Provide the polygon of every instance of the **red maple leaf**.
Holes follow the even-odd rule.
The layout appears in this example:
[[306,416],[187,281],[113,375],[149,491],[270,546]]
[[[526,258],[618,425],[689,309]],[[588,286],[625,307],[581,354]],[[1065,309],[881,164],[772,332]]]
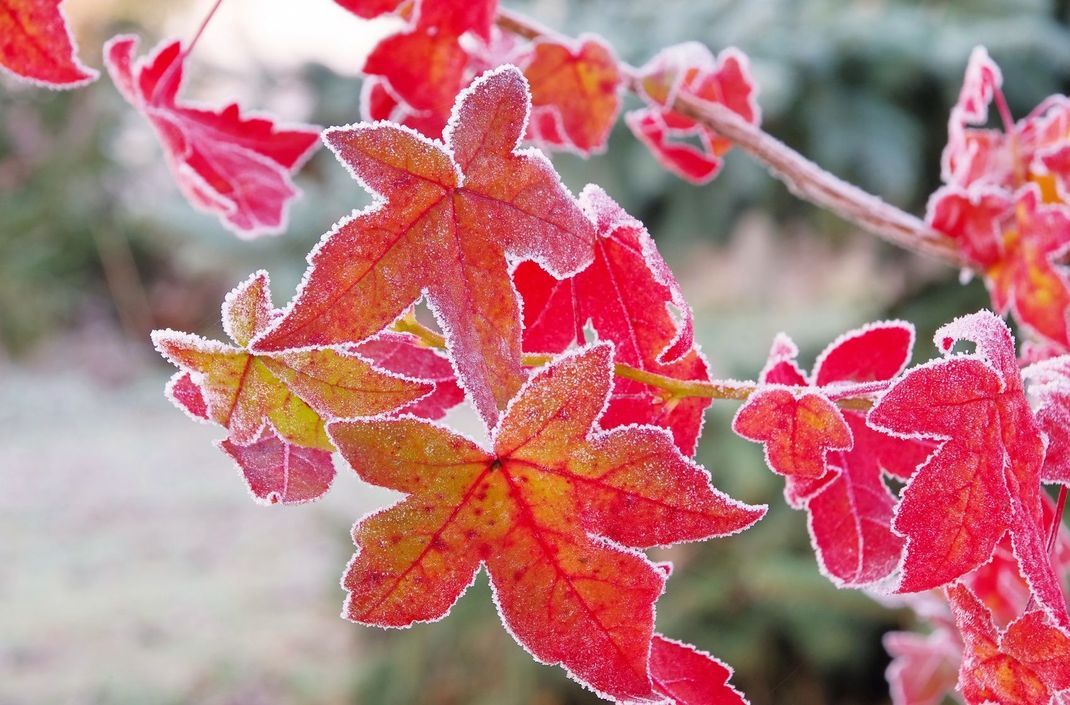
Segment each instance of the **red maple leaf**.
[[[646,145],[665,168],[693,183],[702,184],[712,180],[720,170],[723,156],[731,146],[731,142],[703,126],[693,119],[672,111],[670,107],[679,95],[684,94],[710,102],[720,103],[753,124],[760,123],[760,112],[756,100],[757,91],[746,55],[734,48],[725,49],[715,58],[703,44],[689,42],[664,49],[639,70],[639,94],[647,103],[647,107],[628,113],[625,118],[634,135]],[[702,149],[694,147],[684,140],[697,137]]]
[[714,657],[687,644],[655,634],[650,655],[650,669],[655,692],[668,699],[667,705],[747,705],[747,701],[740,692],[728,684],[733,672],[730,667]]
[[51,88],[75,88],[94,81],[99,75],[97,71],[84,65],[79,61],[73,36],[61,6],[62,0],[0,0],[0,69],[20,80]]
[[1070,639],[1065,632],[1049,622],[1043,611],[1035,610],[1027,613],[1000,632],[992,622],[991,614],[970,590],[961,584],[955,584],[947,588],[947,595],[965,646],[959,678],[959,691],[969,705],[984,705],[995,702],[1001,705],[1047,705],[1063,701],[1060,696],[1070,689]]
[[[585,342],[584,326],[589,322],[600,339],[614,342],[617,361],[643,370],[686,380],[708,380],[707,363],[693,342],[693,316],[674,277],[644,227],[596,186],[589,186],[580,194],[580,205],[597,227],[593,262],[578,274],[562,280],[554,277],[532,262],[520,263],[512,278],[523,301],[525,351],[559,353],[572,344]],[[603,423],[606,428],[635,423],[652,423],[670,429],[683,453],[693,455],[709,399],[672,397],[646,384],[618,377]]]
[[532,113],[528,128],[528,138],[551,147],[572,149],[582,155],[603,151],[620,108],[620,92],[623,79],[619,64],[610,46],[597,35],[583,35],[573,44],[546,39],[535,42],[522,66],[532,90]]
[[403,501],[359,521],[353,531],[359,549],[342,580],[348,595],[344,615],[361,623],[395,627],[442,618],[471,583],[481,565],[486,565],[500,614],[511,634],[541,662],[562,664],[580,681],[609,698],[627,702],[655,700],[649,663],[653,626],[653,604],[661,592],[665,574],[636,549],[729,534],[744,529],[760,518],[765,508],[742,505],[710,487],[708,475],[679,452],[666,432],[650,426],[600,431],[594,427],[612,385],[612,351],[606,343],[561,357],[537,372],[515,397],[492,435],[492,450],[431,422],[409,417],[363,419],[333,422],[328,429],[339,450],[364,480],[405,493]]
[[353,352],[371,361],[381,369],[411,378],[434,383],[434,389],[431,393],[399,409],[397,413],[404,413],[433,420],[442,418],[446,412],[464,401],[464,393],[458,384],[450,362],[430,348],[423,346],[414,335],[389,332],[384,332],[352,348]]
[[765,443],[767,462],[773,470],[788,477],[784,495],[792,506],[808,510],[808,527],[823,572],[840,586],[855,586],[872,583],[889,575],[899,563],[904,541],[890,530],[895,498],[883,482],[882,472],[907,480],[931,450],[931,445],[894,438],[866,426],[864,412],[839,409],[827,395],[895,378],[909,361],[913,344],[913,328],[904,322],[890,321],[869,325],[841,336],[820,354],[810,379],[797,366],[798,347],[785,335],[777,336],[761,378],[762,383],[807,388],[794,391],[775,386],[759,390],[738,412],[732,428],[744,437]]
[[[366,75],[378,77],[380,94],[375,97],[380,101],[389,96],[422,124],[422,132],[430,136],[437,136],[445,125],[456,96],[472,78],[469,72],[470,55],[461,39],[470,33],[480,41],[489,41],[498,0],[419,0],[413,7],[407,28],[380,41],[367,57],[363,70]],[[366,108],[372,114],[382,115],[383,105]]]
[[803,392],[797,395],[792,390],[775,387],[765,387],[752,394],[740,408],[733,421],[732,428],[740,436],[764,444],[767,465],[775,472],[788,477],[806,480],[816,480],[826,476],[827,454],[834,450],[849,450],[853,444],[852,434],[839,408],[820,392]]
[[125,98],[149,119],[163,146],[167,162],[184,196],[198,209],[217,215],[226,227],[245,239],[280,232],[285,228],[289,203],[300,193],[289,177],[310,155],[317,145],[320,128],[309,125],[288,125],[281,128],[271,117],[243,115],[235,103],[214,110],[177,99],[183,81],[185,54],[179,41],[161,44],[154,53],[135,62],[133,56],[138,39],[128,34],[112,38],[105,46],[105,63],[116,85]]
[[227,439],[218,442],[218,446],[233,459],[242,472],[255,499],[266,504],[296,504],[315,500],[327,492],[335,476],[335,470],[330,451],[293,444],[278,435],[271,427],[266,426],[259,439],[248,445],[239,445]]
[[[1014,342],[1005,323],[991,312],[980,312],[956,320],[937,331],[936,341],[947,357],[911,369],[882,395],[868,417],[870,426],[888,433],[938,442],[940,448],[919,468],[904,490],[892,527],[907,540],[898,592],[924,591],[947,584],[987,561],[1002,538],[1009,533],[1017,560],[1040,605],[1061,625],[1069,624],[1060,580],[1047,554],[1040,473],[1044,457],[1044,441],[1025,396],[1015,354]],[[959,339],[976,343],[977,351],[972,354],[951,354],[951,348]]]
[[557,276],[568,276],[590,261],[595,229],[557,178],[553,168],[537,150],[517,150],[530,100],[523,76],[515,68],[506,67],[484,75],[459,97],[443,144],[396,125],[380,123],[328,129],[325,139],[357,179],[381,195],[381,202],[338,225],[309,256],[311,267],[284,317],[252,346],[259,351],[356,343],[381,331],[424,294],[441,321],[460,379],[488,426],[494,426],[499,412],[527,378],[521,364],[521,327],[519,307],[509,279],[507,258],[538,259]]

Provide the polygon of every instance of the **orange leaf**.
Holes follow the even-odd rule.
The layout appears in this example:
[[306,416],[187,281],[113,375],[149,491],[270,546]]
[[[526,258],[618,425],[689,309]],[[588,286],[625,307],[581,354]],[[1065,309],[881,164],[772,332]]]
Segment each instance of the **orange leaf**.
[[610,46],[597,36],[585,35],[578,40],[575,47],[552,40],[542,40],[535,43],[531,56],[524,66],[524,72],[530,83],[532,95],[532,111],[529,133],[531,139],[556,147],[570,147],[584,156],[603,150],[620,108],[620,92],[622,76],[618,62]]
[[667,431],[639,425],[605,432],[593,430],[612,386],[612,347],[603,343],[560,358],[535,374],[510,405],[494,433],[490,450],[431,422],[407,417],[332,422],[328,431],[341,452],[363,479],[407,494],[402,501],[359,522],[353,532],[359,549],[342,582],[349,594],[344,615],[361,623],[395,627],[442,618],[465,590],[482,564],[487,568],[500,613],[510,633],[540,661],[563,664],[576,678],[603,695],[625,702],[654,699],[648,661],[653,633],[653,606],[662,589],[665,574],[636,549],[733,533],[748,527],[762,515],[764,508],[743,505],[712,489],[707,473],[679,453]]
[[370,415],[396,409],[431,392],[432,385],[381,371],[359,355],[332,350],[289,351],[267,354],[251,353],[245,346],[250,338],[263,330],[272,317],[267,273],[257,272],[228,295],[223,308],[224,328],[237,346],[212,341],[194,335],[167,330],[153,332],[153,340],[160,353],[189,374],[203,393],[208,418],[227,429],[230,441],[243,446],[256,442],[268,421],[285,441],[308,448],[333,450],[324,430],[324,418]]
[[424,294],[440,319],[462,383],[488,426],[494,425],[499,412],[527,378],[521,364],[521,330],[519,306],[509,279],[507,258],[537,259],[556,276],[568,276],[591,261],[594,229],[538,150],[517,150],[530,100],[525,79],[515,68],[507,67],[485,74],[459,97],[443,144],[396,125],[379,123],[328,129],[325,139],[357,179],[383,196],[384,201],[340,224],[310,256],[311,268],[283,319],[252,345],[258,352],[359,342],[381,331]]

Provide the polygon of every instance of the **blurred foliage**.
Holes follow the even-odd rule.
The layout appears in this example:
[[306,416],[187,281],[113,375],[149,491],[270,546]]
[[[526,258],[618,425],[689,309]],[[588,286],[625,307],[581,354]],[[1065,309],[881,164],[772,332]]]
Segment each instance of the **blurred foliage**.
[[[218,327],[218,301],[233,282],[259,266],[271,270],[278,305],[288,296],[304,267],[304,255],[333,222],[369,201],[323,149],[297,178],[306,195],[294,206],[289,234],[246,244],[224,231],[214,218],[190,210],[167,173],[149,126],[122,101],[106,76],[85,90],[61,94],[10,87],[0,89],[0,348],[26,356],[38,340],[63,335],[89,315],[107,315],[141,344],[151,326],[208,331]],[[833,172],[917,214],[938,182],[939,155],[946,138],[946,123],[971,47],[984,43],[1004,70],[1007,96],[1015,114],[1024,115],[1047,94],[1065,91],[1070,83],[1070,2],[1031,0],[663,0],[652,2],[534,0],[505,3],[567,33],[601,32],[628,62],[641,64],[663,46],[695,38],[716,49],[735,44],[750,55],[758,80],[765,128]],[[760,450],[728,432],[734,405],[718,402],[709,415],[699,460],[713,470],[716,483],[741,500],[770,503],[769,517],[741,536],[673,549],[659,556],[676,562],[676,573],[659,608],[658,629],[719,655],[736,668],[735,682],[757,703],[886,703],[880,634],[900,619],[856,592],[838,591],[818,573],[802,515],[787,508],[780,497],[782,484],[762,467]],[[828,247],[828,262],[781,253],[775,266],[811,268],[782,274],[821,284],[835,263],[837,249],[858,241],[854,227],[797,200],[749,158],[734,151],[722,175],[710,186],[693,189],[661,170],[619,123],[607,153],[588,160],[555,154],[554,161],[573,190],[595,181],[646,223],[672,261],[691,259],[699,244],[721,254],[754,232],[740,227],[747,214],[762,213],[784,245],[795,231],[812,247]],[[360,630],[361,657],[355,668],[352,702],[364,705],[560,705],[599,702],[555,670],[534,664],[498,625],[484,577],[443,621],[402,631]],[[915,258],[881,247],[880,262],[905,274],[905,284],[870,290],[853,279],[854,293],[817,312],[798,312],[796,300],[728,301],[698,310],[699,335],[709,349],[728,351],[737,338],[752,337],[747,346],[713,360],[720,373],[752,374],[771,337],[761,325],[787,327],[804,346],[804,362],[845,326],[883,315],[902,317],[919,325],[917,358],[929,357],[932,331],[954,316],[988,305],[981,284],[959,285],[954,272],[921,268]],[[359,82],[312,65],[289,75],[219,76],[203,64],[189,91],[206,79],[240,81],[246,105],[267,106],[278,90],[298,86],[310,99],[307,113],[287,117],[326,124],[352,123],[358,114]],[[130,4],[130,21],[155,25],[160,6]],[[721,281],[699,274],[684,287],[717,289]],[[752,286],[783,296],[767,278]],[[117,27],[92,28],[103,37]],[[718,271],[727,279],[733,259]]]

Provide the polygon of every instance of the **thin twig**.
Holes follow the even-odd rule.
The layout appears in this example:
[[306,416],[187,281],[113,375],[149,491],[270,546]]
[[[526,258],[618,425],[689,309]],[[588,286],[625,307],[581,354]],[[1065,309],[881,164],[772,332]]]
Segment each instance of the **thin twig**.
[[[615,363],[614,370],[615,376],[639,382],[666,392],[669,399],[704,398],[744,401],[763,386],[755,382],[740,382],[729,380],[683,380],[643,370],[621,363]],[[440,334],[425,327],[410,314],[396,321],[393,326],[394,331],[412,334],[425,346],[438,349],[446,349],[446,339]],[[840,396],[833,401],[843,409],[862,411],[867,410],[873,406],[872,393],[868,388],[856,396]],[[537,367],[550,363],[554,355],[526,353],[521,357],[524,366]],[[789,387],[795,394],[814,390],[804,387]]]
[[[954,242],[930,227],[922,220],[835,176],[724,106],[681,93],[668,108],[690,118],[723,136],[761,162],[797,196],[820,206],[902,248],[934,257],[959,267],[969,266],[959,253]],[[531,40],[558,35],[515,13],[500,10],[496,20],[498,26],[503,30]],[[636,69],[623,64],[627,88],[635,94],[640,90]]]

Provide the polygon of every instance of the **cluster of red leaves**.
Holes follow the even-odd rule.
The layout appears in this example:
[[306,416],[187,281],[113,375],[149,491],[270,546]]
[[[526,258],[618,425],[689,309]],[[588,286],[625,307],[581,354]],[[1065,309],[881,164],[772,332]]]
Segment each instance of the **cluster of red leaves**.
[[795,362],[799,350],[785,335],[777,338],[760,380],[764,385],[739,409],[732,426],[740,436],[764,443],[769,467],[787,478],[785,497],[791,506],[808,510],[810,535],[823,571],[839,586],[854,587],[875,583],[890,575],[900,563],[904,539],[892,531],[891,523],[896,499],[883,481],[882,472],[906,481],[931,450],[931,445],[902,439],[867,425],[864,412],[840,409],[832,399],[850,393],[861,385],[890,381],[902,372],[909,361],[915,335],[911,325],[897,321],[873,324],[841,336],[820,354],[811,376],[804,375]]
[[[683,96],[723,105],[754,125],[760,123],[760,111],[756,102],[757,92],[746,55],[734,48],[725,49],[715,58],[703,44],[689,42],[664,49],[638,72],[639,95],[648,104],[645,108],[631,112],[626,117],[627,124],[638,139],[647,145],[665,168],[693,183],[702,184],[712,180],[720,171],[723,156],[731,146],[731,142],[694,120],[673,110],[674,101]],[[701,148],[688,144],[687,138],[698,138]]]
[[[337,449],[363,480],[403,492],[405,499],[358,522],[353,532],[358,551],[345,573],[346,617],[362,623],[396,627],[442,618],[485,565],[505,627],[538,661],[563,665],[577,680],[614,702],[744,703],[728,682],[731,671],[713,657],[654,634],[654,607],[669,572],[640,552],[651,547],[733,534],[758,521],[765,508],[744,505],[713,489],[708,474],[690,460],[707,402],[659,397],[639,383],[613,379],[614,360],[683,379],[708,379],[706,365],[693,340],[691,314],[675,280],[642,225],[595,187],[574,200],[540,152],[520,149],[531,97],[522,73],[509,67],[482,75],[459,96],[441,142],[395,124],[378,123],[328,129],[326,141],[359,182],[378,193],[379,202],[338,225],[309,257],[310,268],[290,306],[280,312],[272,307],[266,274],[258,272],[231,293],[223,306],[223,326],[233,346],[174,331],[157,331],[153,342],[180,369],[168,389],[172,400],[192,416],[218,424],[228,431],[220,446],[241,466],[253,494],[269,503],[313,500],[326,490],[334,474],[331,453]],[[389,328],[423,297],[445,331],[448,361]],[[488,448],[431,421],[467,396],[491,433]],[[524,349],[560,355],[530,377],[521,362]],[[584,348],[583,329],[588,320],[603,342]],[[606,302],[606,287],[620,294]]]
[[[1052,96],[1019,122],[1012,121],[1001,91],[1002,75],[983,48],[976,48],[971,56],[963,88],[949,120],[949,141],[941,160],[944,185],[930,199],[927,218],[934,228],[954,238],[970,266],[983,275],[998,313],[1012,311],[1019,322],[1055,353],[1070,352],[1070,281],[1062,265],[1070,248],[1070,110],[1070,100],[1062,96]],[[988,120],[989,106],[995,98],[1004,126],[1003,131],[983,127]]]
[[173,331],[155,331],[152,338],[159,352],[180,368],[168,385],[168,397],[192,417],[217,424],[228,432],[219,445],[239,465],[255,498],[268,503],[296,503],[314,500],[328,490],[335,473],[331,455],[334,449],[324,427],[330,419],[398,411],[437,418],[462,400],[447,361],[409,337],[389,332],[349,349],[288,351],[260,355],[249,350],[249,342],[263,331],[279,313],[272,308],[267,274],[259,271],[229,293],[222,310],[223,327],[233,345]]
[[[619,110],[626,73],[646,105],[625,121],[667,168],[694,182],[712,179],[730,143],[675,109],[680,99],[717,102],[754,124],[760,119],[746,57],[731,49],[716,57],[699,44],[670,47],[633,74],[598,37],[522,43],[496,30],[496,0],[337,0],[359,16],[397,15],[405,28],[375,46],[365,68],[364,111],[378,123],[328,129],[324,140],[379,202],[339,224],[309,256],[310,269],[288,308],[273,308],[266,272],[256,273],[230,293],[221,311],[228,344],[174,331],[154,332],[156,348],[178,367],[167,396],[191,417],[226,430],[218,445],[240,468],[254,497],[271,504],[318,499],[332,483],[336,449],[364,480],[403,492],[403,500],[356,523],[357,552],[344,575],[348,619],[393,628],[442,618],[485,566],[506,628],[539,661],[561,665],[582,684],[616,702],[744,703],[717,659],[654,633],[654,605],[671,570],[646,558],[643,549],[735,533],[758,521],[765,509],[736,502],[712,487],[708,473],[691,461],[709,399],[671,390],[709,381],[708,364],[694,342],[692,313],[646,229],[595,186],[573,199],[540,152],[518,148],[524,138],[586,155],[603,149]],[[1054,97],[1014,125],[1002,99],[999,69],[978,49],[951,119],[941,187],[930,202],[929,221],[957,241],[971,265],[984,274],[999,312],[1010,309],[1041,340],[1045,359],[1020,371],[1010,330],[987,311],[955,320],[936,334],[942,358],[908,369],[914,329],[897,321],[869,325],[832,342],[807,376],[791,339],[778,337],[762,375],[732,423],[736,433],[764,444],[769,468],[786,477],[786,501],[805,511],[820,566],[838,586],[890,588],[934,625],[931,635],[888,634],[889,678],[896,705],[928,705],[954,687],[967,702],[1050,705],[1070,694],[1070,621],[1062,588],[1070,541],[1048,546],[1057,517],[1041,483],[1070,483],[1070,358],[1069,285],[1058,263],[1070,248],[1070,101]],[[280,230],[296,188],[289,177],[315,146],[318,129],[243,115],[235,104],[212,110],[178,100],[187,52],[173,41],[135,63],[136,37],[119,36],[105,48],[105,62],[120,91],[153,124],[184,195],[245,237]],[[96,77],[79,63],[57,0],[0,0],[0,66],[20,77],[60,88]],[[444,330],[445,356],[390,328],[422,298]],[[487,448],[433,421],[468,398],[490,432]],[[1007,131],[981,128],[995,99]],[[550,355],[551,362],[529,376],[523,354]],[[887,475],[906,484],[898,497],[884,481]],[[958,340],[975,344],[973,353],[952,353]],[[877,397],[871,409],[845,402]],[[661,388],[637,380],[656,375]]]
[[[962,671],[964,659],[972,663],[986,658],[985,654],[973,652],[979,644],[960,632],[964,599],[981,604],[969,610],[978,615],[982,609],[988,614],[979,622],[986,631],[1006,629],[1015,621],[1049,624],[1039,611],[1030,611],[1031,588],[1022,576],[1009,539],[1004,539],[997,548],[991,560],[965,576],[949,590],[959,598],[950,602],[946,598],[947,593],[933,591],[904,596],[899,599],[913,609],[918,618],[929,626],[931,632],[924,635],[912,632],[889,632],[884,639],[885,647],[892,658],[887,673],[894,705],[938,705],[959,686],[970,704],[990,701],[970,686],[971,675]],[[1065,574],[1070,565],[1070,537],[1064,529],[1059,535],[1053,556],[1060,573]],[[1048,705],[1051,696],[1039,696],[1033,700],[1013,700],[1009,702]],[[1054,520],[1054,504],[1045,501],[1045,521]],[[1052,665],[1058,665],[1059,654],[1053,654]],[[1044,631],[1051,635],[1053,627],[1047,626]],[[1025,619],[1026,613],[1037,615]],[[1060,668],[1070,667],[1064,662]]]
[[[732,427],[742,436],[764,443],[769,467],[787,478],[786,496],[791,505],[808,509],[812,539],[823,569],[840,586],[866,585],[904,595],[934,628],[928,636],[907,633],[890,634],[885,643],[894,660],[888,675],[896,705],[937,704],[955,686],[971,705],[992,702],[1046,705],[1068,685],[1055,674],[1070,673],[1070,623],[1062,584],[1070,546],[1064,540],[1053,556],[1048,544],[1056,517],[1041,482],[1065,482],[1070,356],[1054,358],[1020,370],[1009,328],[997,315],[983,312],[955,320],[937,331],[936,342],[944,357],[903,371],[910,357],[913,330],[900,322],[873,324],[842,337],[821,354],[810,377],[796,365],[797,348],[785,336],[777,339],[757,389],[739,411]],[[879,390],[876,404],[867,412],[839,407],[835,401]],[[882,472],[906,483],[898,498],[884,482]],[[946,587],[951,608],[925,593]],[[974,344],[973,353],[953,353],[959,340]],[[1029,381],[1036,408],[1027,399],[1024,379]]]
[[[363,114],[368,120],[390,120],[413,128],[430,137],[438,137],[445,128],[454,95],[484,71],[510,62],[520,67],[528,80],[532,97],[532,110],[525,137],[549,149],[565,149],[585,155],[603,151],[618,114],[628,69],[618,61],[611,47],[597,35],[584,35],[575,40],[555,37],[549,32],[531,43],[499,31],[493,24],[497,1],[411,0],[404,2],[367,2],[337,0],[342,6],[365,18],[391,13],[406,20],[406,28],[377,44],[364,65]],[[668,170],[694,183],[705,183],[717,175],[730,142],[671,108],[681,95],[723,105],[755,125],[760,119],[755,86],[745,54],[728,48],[715,58],[702,44],[686,43],[662,51],[632,77],[646,106],[625,116],[628,126]],[[699,140],[697,148],[685,140],[693,137]]]
[[413,128],[429,137],[438,138],[446,126],[455,96],[484,71],[507,63],[522,67],[531,91],[531,114],[525,137],[553,149],[567,149],[586,155],[603,150],[620,108],[623,72],[611,48],[597,36],[585,36],[576,41],[543,38],[527,44],[493,26],[498,1],[414,0],[387,3],[338,0],[339,4],[365,18],[392,14],[405,20],[405,29],[382,40],[371,52],[363,68],[365,78],[362,96],[362,112],[367,120],[390,120]]

